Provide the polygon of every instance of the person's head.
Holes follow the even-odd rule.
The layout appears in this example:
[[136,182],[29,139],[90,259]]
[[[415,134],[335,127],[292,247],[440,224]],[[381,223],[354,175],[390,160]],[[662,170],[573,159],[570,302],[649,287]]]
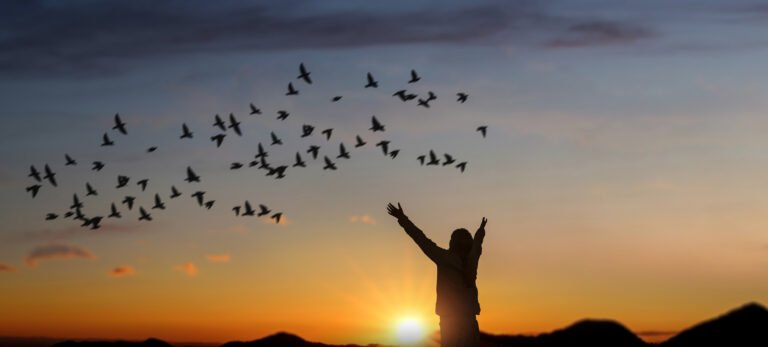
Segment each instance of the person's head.
[[472,237],[469,231],[463,228],[460,228],[453,231],[449,245],[449,250],[458,254],[462,257],[467,255],[471,249],[473,241]]

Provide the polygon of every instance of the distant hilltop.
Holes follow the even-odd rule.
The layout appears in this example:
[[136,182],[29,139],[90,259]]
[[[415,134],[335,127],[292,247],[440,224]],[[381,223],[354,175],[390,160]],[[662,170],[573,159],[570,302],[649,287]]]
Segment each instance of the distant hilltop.
[[[667,347],[764,347],[768,346],[768,309],[757,303],[749,303],[712,319],[702,322],[682,331],[660,344],[648,344],[620,323],[610,320],[599,320],[587,319],[579,321],[565,328],[538,335],[501,335],[481,334],[481,347]],[[0,338],[0,347],[213,347],[217,344],[202,344],[183,343],[174,345],[158,339],[148,339],[144,341],[65,341],[61,342],[48,338]],[[358,345],[331,345],[318,342],[311,342],[291,333],[281,332],[256,340],[243,342],[239,341],[227,342],[219,347],[363,347]],[[371,347],[380,345],[367,345]]]

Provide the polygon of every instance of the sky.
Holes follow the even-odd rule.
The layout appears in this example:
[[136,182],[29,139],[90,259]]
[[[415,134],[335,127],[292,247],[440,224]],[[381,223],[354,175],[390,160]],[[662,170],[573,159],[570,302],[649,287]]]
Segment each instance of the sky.
[[[5,1],[0,4],[0,291],[0,335],[141,339],[152,336],[172,341],[246,341],[284,330],[325,343],[396,343],[396,322],[409,317],[422,321],[426,332],[439,327],[434,313],[436,269],[384,210],[388,202],[400,202],[411,219],[442,247],[454,228],[475,230],[484,216],[489,220],[477,281],[482,311],[478,318],[481,330],[496,334],[545,333],[586,317],[615,319],[651,341],[748,302],[768,303],[768,221],[768,164],[767,109],[768,7],[756,1],[622,1],[520,0],[369,2],[296,0],[267,2],[139,1]],[[289,168],[279,181],[254,168],[229,169],[231,163],[251,161],[261,142],[274,162],[289,165],[300,150],[308,168]],[[96,231],[70,219],[45,220],[46,213],[65,213],[77,193],[88,216],[107,215],[114,201],[124,218],[105,218]],[[212,141],[214,115],[233,113],[241,123],[243,137],[229,130],[220,149]],[[266,217],[236,217],[231,209],[247,200],[284,214],[280,224]],[[28,176],[30,164],[41,171],[46,163],[57,173],[58,187],[43,183],[35,199],[24,188],[37,183]],[[432,150],[468,163],[463,173],[453,166],[420,166],[417,157]],[[427,109],[391,96],[402,88],[423,97],[432,90],[437,97]],[[324,170],[303,151],[315,144],[339,166],[337,171]],[[153,215],[152,222],[139,221],[137,212],[118,202],[130,194]],[[202,189],[215,204],[210,210],[200,207],[190,195]],[[375,143],[386,139],[400,153],[395,159],[385,157]],[[111,130],[116,112],[126,124],[128,135]],[[300,62],[311,72],[312,85],[297,79]],[[368,131],[373,114],[387,128],[383,133]],[[188,165],[202,178],[200,183],[183,182]],[[150,210],[155,192],[161,195],[168,209]],[[340,141],[350,150],[350,160],[335,159]],[[118,174],[132,177],[128,187],[115,189]],[[317,127],[312,137],[300,138],[303,123]],[[379,88],[363,88],[369,72],[379,81]],[[193,139],[180,139],[182,122],[194,133]],[[271,131],[283,139],[284,145],[269,146]],[[183,193],[179,199],[169,199],[171,184]],[[99,146],[106,131],[116,145]],[[263,110],[263,115],[249,115],[250,102]],[[363,137],[368,145],[354,149],[355,135]],[[103,171],[91,171],[92,161],[105,162]],[[285,121],[275,119],[278,109],[291,113]],[[289,81],[300,95],[285,96]],[[99,195],[85,197],[87,181]],[[470,94],[466,103],[456,102],[458,92]],[[79,163],[65,167],[65,152]],[[317,132],[333,127],[330,141]],[[149,178],[144,193],[134,182]],[[412,68],[422,79],[408,84]],[[485,139],[474,129],[488,125]]]

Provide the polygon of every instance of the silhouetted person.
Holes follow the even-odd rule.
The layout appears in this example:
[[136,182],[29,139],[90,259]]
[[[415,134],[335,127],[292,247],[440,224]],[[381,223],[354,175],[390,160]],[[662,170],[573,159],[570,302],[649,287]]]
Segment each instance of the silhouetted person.
[[435,312],[440,318],[441,346],[446,347],[479,347],[479,328],[476,318],[480,311],[476,281],[478,263],[482,250],[482,244],[485,234],[485,226],[487,219],[483,218],[480,226],[476,232],[474,239],[468,230],[461,228],[453,231],[448,250],[444,249],[438,246],[424,234],[424,232],[414,225],[405,214],[400,204],[396,207],[390,203],[387,207],[388,213],[397,219],[399,224],[421,249],[437,266],[437,299]]

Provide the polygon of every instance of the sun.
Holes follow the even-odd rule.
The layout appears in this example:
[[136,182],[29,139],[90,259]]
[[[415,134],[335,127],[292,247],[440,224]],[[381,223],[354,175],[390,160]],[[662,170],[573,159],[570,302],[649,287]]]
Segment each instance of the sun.
[[396,337],[398,342],[403,345],[412,345],[421,342],[425,334],[424,327],[421,319],[413,316],[406,316],[397,320],[395,326]]

